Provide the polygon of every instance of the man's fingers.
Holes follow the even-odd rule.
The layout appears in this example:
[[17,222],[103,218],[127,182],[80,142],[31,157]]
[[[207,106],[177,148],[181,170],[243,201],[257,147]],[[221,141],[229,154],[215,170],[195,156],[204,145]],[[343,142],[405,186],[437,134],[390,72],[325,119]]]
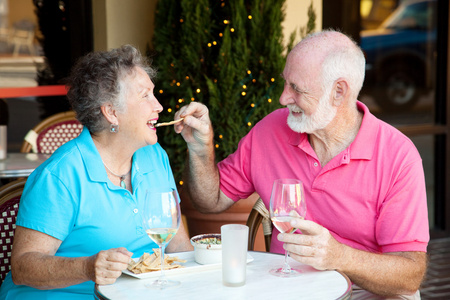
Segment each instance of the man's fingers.
[[197,118],[200,118],[208,113],[208,108],[204,105],[200,103],[196,102],[192,102],[188,105],[182,107],[179,112],[180,112],[179,117],[185,117],[191,115]]
[[320,234],[322,228],[323,227],[312,221],[306,220],[299,218],[293,218],[291,221],[291,226],[292,226],[298,229],[304,234],[315,235]]

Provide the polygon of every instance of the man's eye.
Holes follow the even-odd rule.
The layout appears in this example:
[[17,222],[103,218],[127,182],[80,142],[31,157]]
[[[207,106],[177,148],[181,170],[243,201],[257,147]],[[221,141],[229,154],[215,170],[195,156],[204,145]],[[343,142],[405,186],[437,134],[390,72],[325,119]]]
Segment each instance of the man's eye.
[[294,91],[299,92],[300,92],[300,91],[295,84],[291,84],[291,87]]

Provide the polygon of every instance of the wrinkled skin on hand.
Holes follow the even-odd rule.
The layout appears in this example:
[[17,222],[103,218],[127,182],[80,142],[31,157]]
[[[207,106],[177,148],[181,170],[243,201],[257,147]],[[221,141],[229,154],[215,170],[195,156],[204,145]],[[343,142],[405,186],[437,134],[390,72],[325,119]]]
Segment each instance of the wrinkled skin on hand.
[[278,234],[278,240],[284,243],[283,248],[287,250],[292,258],[300,262],[311,266],[319,270],[327,270],[336,269],[344,247],[333,237],[327,229],[311,221],[296,218],[291,221],[291,225],[301,230],[302,234]]
[[210,119],[209,118],[209,112],[206,106],[197,102],[193,102],[188,105],[182,107],[175,115],[175,119],[184,118],[183,122],[174,125],[174,130],[182,135],[188,145],[190,150],[200,150],[206,145],[212,144],[213,135],[213,131]]
[[88,272],[90,279],[96,283],[101,285],[110,284],[114,283],[121,274],[124,269],[126,269],[133,253],[127,251],[124,247],[117,248],[101,251],[97,254],[90,257],[89,264],[89,268]]

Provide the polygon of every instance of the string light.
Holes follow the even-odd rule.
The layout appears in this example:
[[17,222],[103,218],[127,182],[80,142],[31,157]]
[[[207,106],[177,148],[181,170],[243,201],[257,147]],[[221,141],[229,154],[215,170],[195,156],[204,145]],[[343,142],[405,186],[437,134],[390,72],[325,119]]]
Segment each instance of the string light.
[[247,70],[247,74],[249,74],[250,76],[251,72],[250,70],[249,70]]
[[217,42],[215,41],[213,41],[213,45],[217,45]]
[[207,46],[210,47],[213,45],[210,43],[208,43]]
[[272,101],[271,97],[270,99],[269,97],[268,102],[271,103]]
[[176,85],[179,86],[182,84],[179,82],[177,82]]
[[253,103],[250,105],[253,109],[255,106],[255,104]]
[[164,91],[161,89],[159,91],[160,94],[163,94]]
[[253,123],[249,122],[246,124],[250,127],[252,124]]
[[276,80],[273,78],[271,78],[271,82],[274,82]]
[[180,98],[181,99],[178,99],[179,104],[180,103],[184,102],[184,99]]
[[173,109],[169,108],[166,110],[170,113],[173,111],[171,110]]
[[219,33],[219,37],[223,37],[223,33]]
[[248,87],[245,85],[242,86],[244,90],[245,89]]
[[180,186],[184,184],[184,182],[183,181],[179,181]]
[[223,23],[225,24],[229,24],[230,23],[229,20],[224,20]]
[[222,139],[223,137],[222,133],[221,135],[220,133],[219,138]]
[[183,23],[185,21],[182,19],[180,19],[180,23]]
[[217,144],[216,143],[215,148],[219,148],[219,144]]
[[230,31],[233,32],[236,30],[234,28],[230,28]]
[[185,80],[189,80],[190,77],[188,76],[184,77],[187,79]]
[[250,15],[248,15],[248,19],[251,20],[252,18],[252,16]]
[[246,92],[242,92],[241,95],[244,96],[246,95]]
[[201,91],[198,87],[196,90],[197,93],[200,93]]
[[192,96],[190,100],[192,101],[195,101],[195,98],[193,97]]

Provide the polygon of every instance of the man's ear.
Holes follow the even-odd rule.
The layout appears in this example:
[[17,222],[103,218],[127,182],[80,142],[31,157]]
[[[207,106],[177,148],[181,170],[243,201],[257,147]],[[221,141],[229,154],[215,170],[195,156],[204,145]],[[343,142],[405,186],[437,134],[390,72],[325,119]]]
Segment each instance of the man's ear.
[[105,104],[101,106],[101,111],[109,123],[112,124],[118,125],[118,119],[116,114],[116,110],[114,108],[111,104]]
[[341,78],[339,78],[339,79],[335,81],[333,88],[333,101],[335,106],[340,106],[345,100],[348,96],[349,90],[348,85],[345,79]]

